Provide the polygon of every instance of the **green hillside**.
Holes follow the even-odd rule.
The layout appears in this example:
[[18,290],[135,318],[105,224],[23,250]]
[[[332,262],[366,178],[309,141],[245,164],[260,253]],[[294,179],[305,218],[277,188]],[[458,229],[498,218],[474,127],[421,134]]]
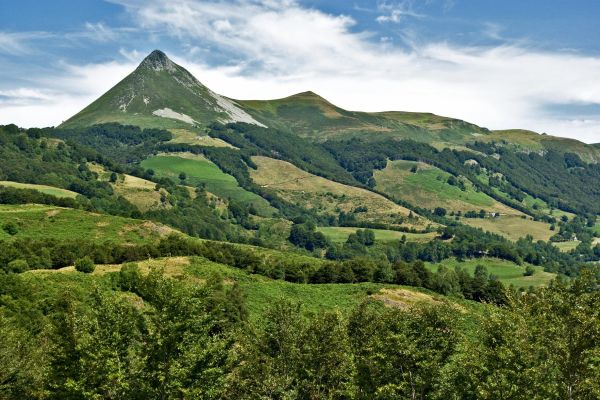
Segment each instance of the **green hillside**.
[[269,205],[264,199],[254,193],[245,190],[241,188],[234,177],[223,172],[213,163],[209,160],[202,156],[185,153],[167,155],[159,155],[151,157],[143,161],[141,165],[145,168],[154,170],[157,175],[170,178],[178,182],[180,174],[184,173],[186,177],[183,183],[196,187],[202,184],[206,186],[206,190],[226,200],[228,199],[248,205],[254,206],[258,212],[265,216],[271,216],[276,210]]

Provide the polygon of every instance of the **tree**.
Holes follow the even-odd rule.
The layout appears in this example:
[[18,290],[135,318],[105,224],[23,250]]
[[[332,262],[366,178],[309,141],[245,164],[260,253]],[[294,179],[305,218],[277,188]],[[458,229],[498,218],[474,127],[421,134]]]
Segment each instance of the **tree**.
[[3,230],[7,233],[12,236],[16,235],[18,233],[18,229],[16,224],[14,222],[10,221],[8,222],[6,222],[3,226]]
[[441,217],[443,217],[445,216],[447,212],[445,208],[440,207],[436,207],[434,210],[434,215]]
[[85,256],[85,257],[79,259],[75,261],[75,269],[80,272],[87,273],[92,273],[95,269],[95,265],[93,261],[89,256]]
[[21,259],[17,259],[8,263],[7,268],[8,272],[20,273],[29,270],[29,266],[26,260]]
[[110,176],[110,179],[109,179],[111,183],[113,183],[117,182],[118,178],[118,177],[117,173],[113,172],[112,172]]
[[179,180],[182,182],[184,182],[186,180],[187,176],[185,172],[180,172],[179,176]]
[[535,268],[533,266],[529,265],[527,265],[525,269],[524,276],[530,276],[534,275],[535,271]]

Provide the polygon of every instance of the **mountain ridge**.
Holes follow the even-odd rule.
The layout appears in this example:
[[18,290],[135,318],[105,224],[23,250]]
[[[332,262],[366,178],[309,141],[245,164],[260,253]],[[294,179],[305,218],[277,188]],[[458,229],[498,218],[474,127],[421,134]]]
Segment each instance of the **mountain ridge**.
[[337,106],[318,94],[309,90],[278,99],[266,100],[236,100],[221,95],[208,88],[183,67],[175,63],[161,50],[153,50],[134,71],[95,101],[59,126],[63,128],[83,127],[101,123],[114,122],[139,126],[145,128],[183,129],[202,134],[207,126],[213,123],[245,122],[259,126],[290,130],[296,134],[314,141],[343,140],[359,137],[375,141],[389,139],[410,139],[431,144],[440,150],[447,147],[464,149],[466,145],[477,141],[506,143],[522,151],[543,151],[553,149],[579,154],[586,162],[600,162],[600,146],[524,130],[490,130],[466,121],[425,112],[386,111],[376,112],[349,111]]

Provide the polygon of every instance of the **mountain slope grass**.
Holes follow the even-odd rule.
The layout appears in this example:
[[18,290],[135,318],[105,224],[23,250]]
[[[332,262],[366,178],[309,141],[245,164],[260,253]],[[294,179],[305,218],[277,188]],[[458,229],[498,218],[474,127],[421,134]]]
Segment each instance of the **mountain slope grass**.
[[444,266],[450,269],[457,267],[462,268],[473,275],[477,265],[485,266],[490,274],[495,276],[503,283],[508,286],[512,285],[518,288],[526,288],[530,286],[537,287],[546,285],[557,276],[551,273],[545,272],[542,267],[533,266],[535,271],[533,275],[529,276],[524,276],[525,269],[527,265],[518,265],[509,261],[486,257],[481,259],[472,259],[461,262],[455,259],[447,259],[437,264],[427,263],[426,266],[433,271],[437,271],[440,266]]
[[[374,298],[395,307],[408,307],[416,304],[433,302],[454,304],[468,307],[474,303],[458,300],[451,300],[441,295],[422,289],[389,284],[366,283],[348,284],[300,284],[267,278],[259,275],[250,274],[245,271],[210,261],[202,257],[171,257],[144,261],[137,263],[144,274],[155,268],[161,269],[166,276],[196,284],[203,284],[214,274],[220,275],[228,285],[235,283],[239,284],[245,296],[246,304],[252,320],[259,320],[273,303],[282,299],[301,304],[306,312],[338,311],[346,315],[367,298]],[[73,267],[68,267],[57,270],[31,270],[24,275],[31,279],[41,279],[55,281],[58,286],[82,279],[89,281],[110,279],[109,274],[117,273],[123,265],[97,265],[93,273],[85,276],[75,271]],[[397,298],[401,291],[402,299]]]
[[46,239],[69,240],[83,239],[104,242],[140,244],[155,240],[177,231],[166,226],[153,222],[93,213],[74,209],[43,205],[29,204],[25,205],[0,205],[0,227],[12,222],[17,229],[17,234],[11,235],[4,230],[0,230],[0,240],[30,239]]
[[141,164],[144,168],[154,170],[157,176],[170,178],[175,181],[179,181],[180,174],[183,173],[187,176],[184,181],[186,185],[198,186],[204,184],[209,192],[213,193],[223,199],[228,199],[248,205],[252,204],[261,215],[270,216],[276,211],[266,200],[256,194],[241,188],[234,177],[223,172],[214,163],[202,156],[189,153],[177,153],[175,154],[166,154],[154,156],[144,160]]
[[0,186],[9,187],[19,189],[30,189],[34,190],[50,195],[61,198],[77,198],[78,193],[66,189],[58,188],[53,186],[33,184],[16,182],[8,181],[0,181]]
[[[393,197],[401,199],[420,207],[431,209],[438,207],[443,207],[450,211],[477,211],[482,210],[504,214],[520,215],[523,214],[499,202],[482,192],[477,192],[469,181],[463,180],[464,190],[455,185],[448,184],[450,174],[426,163],[401,160],[389,161],[385,169],[374,171],[377,189]],[[412,168],[417,172],[411,172]]]
[[[433,239],[437,234],[436,232],[422,233],[406,233],[392,230],[372,229],[375,235],[376,242],[385,242],[398,241],[402,239],[402,237],[406,237],[407,241],[420,242],[427,242]],[[347,241],[349,235],[356,232],[357,228],[351,227],[318,227],[317,230],[323,233],[330,241],[338,243],[342,243]]]
[[283,199],[309,209],[315,210],[319,214],[336,214],[342,211],[348,213],[360,207],[366,207],[366,211],[356,214],[359,221],[378,222],[393,225],[421,228],[425,228],[429,221],[421,217],[408,218],[410,211],[404,207],[400,206],[380,195],[364,189],[342,184],[308,173],[287,162],[266,157],[258,156],[252,158],[258,168],[250,171],[250,175],[256,183],[267,189],[274,189]]
[[550,230],[550,224],[544,222],[531,220],[531,217],[522,218],[522,216],[512,215],[502,215],[495,218],[461,218],[460,222],[476,228],[480,228],[486,231],[499,234],[511,240],[515,241],[527,235],[531,235],[536,240],[548,241],[556,232]]

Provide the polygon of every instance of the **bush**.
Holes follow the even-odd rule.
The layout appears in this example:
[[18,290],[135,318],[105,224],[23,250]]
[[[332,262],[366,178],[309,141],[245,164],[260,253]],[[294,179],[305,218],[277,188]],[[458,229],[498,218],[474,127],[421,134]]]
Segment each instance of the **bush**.
[[524,275],[525,276],[532,276],[535,272],[534,266],[528,265],[525,270]]
[[10,235],[13,236],[18,233],[18,229],[15,223],[11,222],[8,222],[3,225],[3,230]]
[[75,261],[75,269],[80,272],[87,273],[91,273],[95,270],[95,265],[91,258],[89,256],[85,256],[85,257],[79,259]]
[[27,261],[22,259],[17,259],[8,263],[7,268],[8,272],[20,273],[29,270],[29,266]]

